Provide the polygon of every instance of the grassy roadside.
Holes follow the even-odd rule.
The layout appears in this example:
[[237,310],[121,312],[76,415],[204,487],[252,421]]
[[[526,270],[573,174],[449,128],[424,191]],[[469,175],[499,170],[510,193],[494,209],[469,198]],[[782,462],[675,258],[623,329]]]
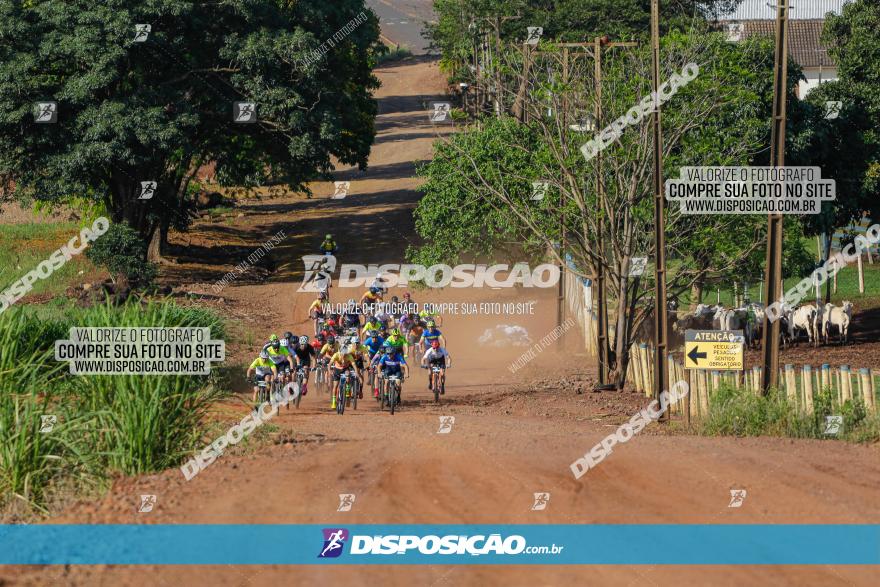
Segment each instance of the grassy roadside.
[[[50,224],[30,224],[0,225],[0,291],[4,290],[10,285],[35,268],[55,251],[75,236],[79,235],[80,225],[72,221]],[[99,281],[106,276],[105,272],[97,269],[83,254],[75,256],[47,279],[34,282],[31,293],[57,295],[63,293],[68,286],[84,282]]]
[[[48,512],[50,504],[63,501],[63,496],[87,493],[101,487],[113,474],[131,475],[158,471],[175,466],[205,441],[208,424],[205,417],[215,402],[227,394],[215,376],[158,375],[74,376],[67,373],[66,364],[54,361],[54,341],[68,338],[70,326],[198,326],[211,328],[212,338],[224,339],[225,325],[219,316],[205,309],[183,307],[169,302],[131,303],[118,307],[66,308],[62,313],[39,307],[14,307],[0,314],[0,435],[0,519],[17,520]],[[54,416],[55,424],[49,431],[42,430],[45,416]]]

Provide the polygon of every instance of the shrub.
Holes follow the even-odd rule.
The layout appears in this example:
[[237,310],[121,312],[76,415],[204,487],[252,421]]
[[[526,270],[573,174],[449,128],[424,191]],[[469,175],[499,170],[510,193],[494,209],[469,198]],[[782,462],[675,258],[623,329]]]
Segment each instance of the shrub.
[[110,273],[114,283],[138,285],[149,285],[156,276],[156,269],[155,265],[146,261],[147,248],[137,232],[125,223],[112,223],[106,233],[90,245],[86,252],[86,257],[96,265],[106,268]]

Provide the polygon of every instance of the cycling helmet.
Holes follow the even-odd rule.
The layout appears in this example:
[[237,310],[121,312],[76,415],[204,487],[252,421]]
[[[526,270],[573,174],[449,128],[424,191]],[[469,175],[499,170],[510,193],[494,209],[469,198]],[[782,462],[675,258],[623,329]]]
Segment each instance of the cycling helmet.
[[391,301],[393,303],[399,303],[399,298],[396,296],[392,296]]
[[332,240],[332,234],[326,234],[325,236],[325,240]]
[[284,338],[280,340],[280,346],[282,346],[287,347],[289,344],[289,340],[286,338]]
[[332,319],[331,319],[327,321],[327,326],[334,327],[338,326],[336,320]]
[[396,336],[400,336],[400,330],[397,328],[393,328],[391,331],[391,335]]
[[268,352],[264,351],[261,351],[259,355],[260,358],[263,359],[268,359],[269,357]]
[[386,345],[388,346],[385,346],[385,353],[388,355],[390,355],[394,353],[395,351],[394,347],[390,345]]
[[379,338],[379,332],[375,330],[371,330],[369,333],[369,337],[372,338]]
[[304,335],[299,338],[299,344],[302,345],[307,345],[309,342],[309,337]]
[[269,341],[273,342],[278,341],[278,339],[277,335],[273,334],[269,336]]
[[327,292],[323,290],[319,292],[318,297],[319,299],[323,300],[327,299]]
[[439,348],[440,347],[440,343],[438,339],[437,341],[436,339],[431,342],[431,347],[435,349]]
[[411,298],[411,294],[409,291],[405,291],[403,295],[404,298],[407,299]]
[[327,337],[327,343],[332,345],[336,343],[336,337],[333,335],[331,335]]
[[376,294],[380,291],[379,288],[375,287],[370,287],[369,291],[374,294]]
[[322,333],[320,333],[316,335],[316,340],[318,340],[320,342],[326,342],[326,338],[324,334]]
[[280,342],[279,340],[275,340],[275,341],[270,342],[270,346],[274,349],[278,349],[280,346]]
[[433,320],[429,320],[428,322],[427,320],[426,326],[429,328],[433,328],[435,327],[435,323]]
[[354,298],[350,298],[347,303],[348,306],[352,306],[356,305],[356,301]]
[[289,340],[295,338],[293,334],[289,331],[285,331],[283,339],[284,338]]
[[383,344],[383,347],[387,349],[392,347],[393,346],[390,342],[386,340]]

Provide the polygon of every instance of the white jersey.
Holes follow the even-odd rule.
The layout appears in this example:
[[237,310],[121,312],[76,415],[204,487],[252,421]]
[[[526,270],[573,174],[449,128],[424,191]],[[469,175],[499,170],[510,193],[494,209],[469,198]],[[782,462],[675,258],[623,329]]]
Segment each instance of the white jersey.
[[449,357],[449,353],[446,349],[442,347],[435,349],[431,347],[425,353],[422,360],[430,362],[430,361],[443,359]]

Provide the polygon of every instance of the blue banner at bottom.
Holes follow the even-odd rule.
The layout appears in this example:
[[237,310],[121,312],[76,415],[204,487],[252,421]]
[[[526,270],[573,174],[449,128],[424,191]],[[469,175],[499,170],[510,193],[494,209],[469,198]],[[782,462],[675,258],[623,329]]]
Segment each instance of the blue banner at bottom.
[[628,565],[880,565],[880,525],[427,525],[327,525],[40,525],[34,526],[0,525],[0,564],[154,564],[180,565],[429,564]]

